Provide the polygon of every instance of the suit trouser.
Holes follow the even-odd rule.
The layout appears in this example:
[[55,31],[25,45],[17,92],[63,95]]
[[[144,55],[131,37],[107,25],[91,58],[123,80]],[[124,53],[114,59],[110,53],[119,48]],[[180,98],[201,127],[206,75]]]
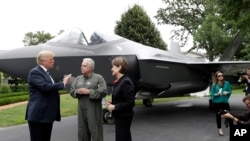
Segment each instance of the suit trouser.
[[28,121],[29,128],[30,134],[30,140],[33,141],[50,141],[51,137],[52,127],[53,127],[53,123],[44,123],[38,122]]
[[126,117],[124,118],[115,118],[115,127],[116,133],[115,138],[116,136],[116,141],[132,141],[131,133],[130,129],[133,117]]

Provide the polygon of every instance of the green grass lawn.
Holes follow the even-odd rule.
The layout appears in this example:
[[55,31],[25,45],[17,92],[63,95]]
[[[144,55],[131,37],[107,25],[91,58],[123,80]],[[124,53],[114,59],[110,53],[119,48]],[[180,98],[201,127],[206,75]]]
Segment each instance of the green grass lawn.
[[[22,105],[8,109],[2,110],[0,110],[0,127],[3,127],[15,125],[22,124],[28,122],[23,118],[25,118],[26,104],[24,105]],[[61,96],[61,113],[63,117],[67,116],[74,115],[77,113],[77,99],[72,98],[70,95],[66,94]]]
[[[25,119],[24,121],[25,115],[26,105],[27,104],[11,108],[10,109],[0,110],[0,127],[6,127],[14,125],[23,124],[28,122]],[[70,116],[72,115],[76,115],[77,113],[77,99],[72,98],[69,94],[63,94],[65,95],[61,95],[61,113],[62,117]],[[154,99],[153,104],[156,103],[166,102],[182,100],[194,98],[196,97],[190,97],[186,96],[188,97],[176,97],[166,98]],[[243,94],[242,90],[241,89],[239,90],[235,90],[234,89],[233,94]],[[136,100],[136,105],[142,105],[142,100]],[[110,99],[110,95],[106,97],[107,100]]]

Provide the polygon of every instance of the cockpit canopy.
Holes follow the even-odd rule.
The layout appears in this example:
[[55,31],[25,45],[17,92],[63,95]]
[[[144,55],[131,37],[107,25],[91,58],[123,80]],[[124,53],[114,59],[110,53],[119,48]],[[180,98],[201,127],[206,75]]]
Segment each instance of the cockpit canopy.
[[90,37],[88,41],[85,35],[82,31],[82,30],[78,28],[73,28],[75,29],[68,30],[64,32],[52,39],[47,42],[48,43],[65,43],[69,44],[86,45],[94,45],[111,41],[116,40],[121,38],[120,36],[116,35],[106,35],[104,36],[103,34],[96,32],[94,32]]

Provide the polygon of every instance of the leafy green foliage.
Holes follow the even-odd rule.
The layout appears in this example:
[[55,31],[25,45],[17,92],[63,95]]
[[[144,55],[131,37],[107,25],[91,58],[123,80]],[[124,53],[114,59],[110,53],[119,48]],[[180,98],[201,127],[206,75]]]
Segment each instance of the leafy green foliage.
[[[29,98],[28,91],[23,91],[25,92],[20,92],[4,93],[0,93],[0,106],[14,103],[18,102],[27,101]],[[69,92],[65,90],[61,90],[60,92],[59,90],[60,95],[63,95],[68,93]]]
[[176,1],[170,0],[164,0],[162,1],[166,4],[165,8],[161,8],[157,11],[157,15],[155,16],[156,20],[157,18],[158,24],[166,24],[173,25],[178,28],[172,31],[176,35],[171,37],[173,38],[177,38],[180,40],[181,46],[185,45],[188,39],[188,36],[194,32],[199,26],[205,18],[205,12],[204,14],[205,9],[204,4],[204,0],[180,0]]
[[4,105],[20,102],[29,100],[28,99],[28,95],[18,95],[20,96],[11,97],[7,97],[3,99],[0,99],[0,106],[3,105]]
[[9,84],[11,85],[15,85],[16,86],[20,84],[24,84],[28,82],[27,81],[20,78],[12,77],[10,76],[9,80],[8,81]]
[[0,93],[8,93],[12,92],[10,86],[8,85],[0,85]]
[[221,7],[221,13],[224,18],[228,21],[235,21],[235,25],[237,30],[240,31],[242,40],[242,44],[239,51],[237,51],[235,58],[237,60],[249,60],[250,58],[249,51],[250,53],[250,33],[249,35],[250,28],[249,24],[250,18],[250,7],[249,9],[250,1],[248,0],[225,0],[223,1],[218,1]]
[[234,35],[229,34],[228,31],[229,30],[233,30],[232,28],[234,26],[234,22],[225,21],[221,16],[207,15],[206,19],[205,19],[197,30],[193,33],[193,37],[195,41],[194,44],[193,48],[201,49],[205,49],[207,52],[207,54],[206,55],[209,60],[212,61],[220,57],[220,56],[223,52],[225,48],[226,47],[231,43],[232,37],[236,36],[237,33],[235,32],[237,30],[235,30],[231,33]]
[[1,93],[0,96],[0,106],[14,103],[28,100],[28,93],[26,92],[17,92],[13,93]]
[[40,43],[44,43],[53,38],[53,37],[50,33],[46,33],[43,31],[37,31],[36,33],[30,32],[26,33],[24,38],[23,43],[25,43],[26,46],[35,45],[39,44]]
[[222,13],[225,18],[229,20],[233,20],[237,21],[237,23],[238,29],[239,29],[243,32],[249,32],[250,28],[249,25],[250,17],[249,15],[250,11],[249,4],[250,6],[250,1],[248,0],[223,0],[225,1],[220,3],[222,6]]
[[160,33],[157,29],[154,24],[146,13],[143,8],[138,5],[134,5],[131,9],[129,9],[126,13],[122,14],[121,21],[117,21],[117,24],[115,28],[115,33],[121,36],[134,41],[137,42],[153,47],[163,49],[165,50],[167,46],[165,42],[162,39]]
[[[168,24],[172,25],[177,28],[173,30],[174,36],[173,34],[172,38],[176,38],[180,40],[182,46],[184,46],[189,38],[190,34],[194,39],[194,46],[190,50],[200,49],[204,49],[207,53],[207,57],[211,62],[216,58],[220,57],[226,47],[233,45],[245,51],[237,51],[236,56],[232,59],[246,59],[245,54],[250,51],[248,45],[249,47],[249,41],[247,35],[250,29],[248,23],[250,19],[249,1],[241,0],[223,0],[225,1],[217,0],[212,1],[210,0],[181,0],[176,1],[168,0],[162,0],[166,4],[165,8],[160,8],[157,12],[156,18],[159,24]],[[235,36],[240,30],[240,42],[234,45],[232,42]]]
[[11,93],[0,93],[0,99],[2,99],[8,97],[13,97],[23,95],[28,95],[28,92],[13,92]]
[[25,84],[19,83],[19,85],[11,85],[10,87],[13,93],[14,92],[27,92],[28,90],[28,85],[26,82]]
[[18,87],[19,83],[21,85],[27,83],[27,81],[23,79],[15,77],[9,76],[11,75],[5,74],[3,72],[3,77],[8,80],[8,84],[12,85],[13,87],[13,85]]

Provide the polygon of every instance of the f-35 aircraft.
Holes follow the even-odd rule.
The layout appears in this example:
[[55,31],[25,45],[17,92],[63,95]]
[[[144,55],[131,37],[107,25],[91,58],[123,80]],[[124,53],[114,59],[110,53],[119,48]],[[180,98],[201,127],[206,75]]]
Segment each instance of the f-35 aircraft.
[[112,87],[114,79],[111,73],[111,59],[117,56],[125,57],[128,61],[130,66],[129,74],[135,85],[135,98],[143,99],[144,105],[148,106],[152,104],[150,99],[178,96],[190,93],[197,92],[204,90],[208,87],[211,81],[211,73],[217,70],[221,70],[225,73],[231,73],[232,70],[239,69],[241,70],[250,64],[250,61],[229,61],[209,62],[205,62],[199,59],[187,56],[180,53],[162,50],[140,44],[116,35],[109,36],[96,32],[93,33],[88,41],[84,34],[79,28],[76,28],[71,30],[67,31],[43,44],[32,46],[26,46],[5,51],[0,53],[0,71],[19,78],[27,79],[29,70],[36,65],[36,55],[42,50],[49,50],[55,52],[55,63],[54,68],[50,72],[55,81],[60,81],[66,73],[76,76],[81,74],[80,67],[83,58],[90,57],[94,59],[96,63],[95,70],[96,73],[102,74],[106,81],[109,89]]

